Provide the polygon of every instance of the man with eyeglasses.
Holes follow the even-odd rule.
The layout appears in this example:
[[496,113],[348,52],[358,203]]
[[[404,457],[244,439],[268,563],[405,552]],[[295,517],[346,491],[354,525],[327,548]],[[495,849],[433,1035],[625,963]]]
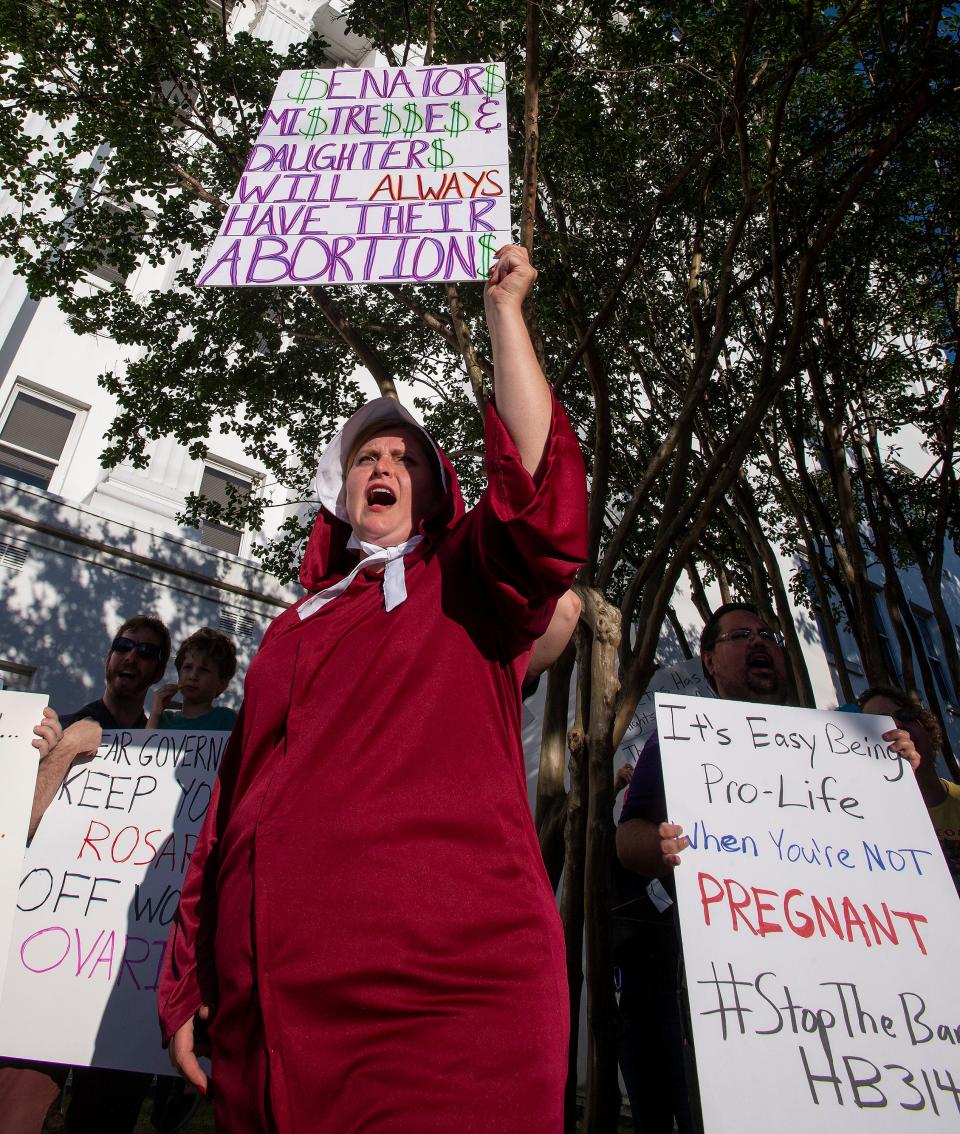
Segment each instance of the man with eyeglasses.
[[[104,729],[145,728],[147,720],[143,707],[148,689],[163,677],[171,650],[170,632],[159,618],[141,614],[126,620],[113,639],[105,663],[105,687],[102,697],[61,718],[63,730],[78,721],[93,720]],[[64,1127],[66,1134],[126,1134],[134,1129],[141,1106],[152,1081],[152,1075],[95,1068],[74,1068],[72,1089]],[[0,1121],[5,1134],[41,1134],[48,1108],[56,1100],[69,1069],[50,1064],[29,1064],[6,1060],[0,1066],[0,1100],[6,1113]],[[34,800],[33,827],[56,794],[75,756],[87,753],[90,746],[56,745],[40,764]]]
[[[617,855],[628,876],[620,879],[619,889],[631,898],[619,917],[633,932],[618,949],[616,958],[620,974],[620,1009],[624,1026],[620,1046],[620,1061],[637,1132],[645,1134],[670,1134],[676,1121],[679,1134],[700,1130],[699,1108],[691,1099],[696,1083],[687,1026],[681,1016],[680,981],[680,948],[672,909],[675,896],[671,866],[666,863],[660,827],[667,819],[658,735],[655,731],[641,751],[625,799],[616,836]],[[786,662],[781,637],[766,624],[755,606],[731,602],[718,608],[705,623],[700,642],[701,661],[707,680],[720,698],[783,704],[787,694]]]
[[[658,736],[655,731],[640,754],[625,801],[616,835],[617,856],[623,868],[642,879],[634,879],[629,917],[636,930],[617,956],[621,972],[621,1010],[624,1026],[620,1057],[637,1131],[647,1134],[670,1134],[675,1116],[679,1134],[701,1130],[689,1022],[681,993],[682,961],[674,914],[675,889],[672,875],[688,842],[679,826],[668,823]],[[788,699],[787,662],[781,635],[767,625],[756,607],[745,603],[727,603],[717,609],[706,622],[700,638],[700,654],[705,676],[719,698],[782,706]],[[883,735],[907,760],[915,751],[907,733],[898,729]]]

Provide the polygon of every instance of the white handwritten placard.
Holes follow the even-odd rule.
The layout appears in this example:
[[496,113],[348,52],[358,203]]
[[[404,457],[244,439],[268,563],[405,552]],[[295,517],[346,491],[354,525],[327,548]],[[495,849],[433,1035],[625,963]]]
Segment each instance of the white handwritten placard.
[[485,279],[496,248],[511,242],[505,80],[503,63],[386,68],[284,71],[220,229],[197,280],[200,286],[291,286],[301,284],[418,283]]
[[33,747],[34,729],[41,721],[43,710],[49,701],[46,694],[0,691],[0,844],[0,986],[2,981],[28,829],[40,753]]
[[161,1048],[155,994],[169,927],[177,908],[181,886],[209,800],[228,734],[216,732],[158,732],[142,730],[106,732],[95,758],[74,763],[43,819],[24,860],[0,1006],[0,1055],[80,1066],[88,1065],[153,1072],[169,1072],[169,1061]]
[[816,1129],[819,1134],[960,1130],[960,989],[954,975],[960,928],[960,903],[909,765],[891,753],[880,734],[893,727],[890,718],[658,695],[656,703],[668,812],[691,839],[675,880],[706,1134]]

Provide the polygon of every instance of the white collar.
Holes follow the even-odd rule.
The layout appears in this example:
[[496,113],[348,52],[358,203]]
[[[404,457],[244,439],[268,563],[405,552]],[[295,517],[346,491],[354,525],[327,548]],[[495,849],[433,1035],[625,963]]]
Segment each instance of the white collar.
[[359,540],[352,532],[346,547],[351,550],[361,550],[366,554],[348,575],[336,583],[306,599],[298,608],[299,619],[303,620],[346,591],[359,572],[365,567],[382,563],[385,565],[382,583],[385,610],[389,612],[404,602],[407,597],[403,557],[414,549],[424,538],[418,534],[401,544],[385,547]]

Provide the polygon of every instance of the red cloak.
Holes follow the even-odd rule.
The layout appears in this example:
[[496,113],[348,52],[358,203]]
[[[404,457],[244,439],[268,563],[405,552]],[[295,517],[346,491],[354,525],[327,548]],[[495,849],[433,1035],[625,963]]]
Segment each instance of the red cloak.
[[[465,514],[452,466],[445,506],[406,561],[407,600],[386,613],[378,575],[362,571],[346,592],[303,621],[292,607],[273,622],[246,677],[244,707],[225,754],[218,786],[189,869],[165,958],[158,1002],[165,1041],[205,1002],[215,1006],[210,1028],[217,1126],[221,1131],[338,1134],[555,1134],[561,1129],[568,1034],[568,1001],[562,932],[529,812],[520,735],[520,683],[531,643],[545,630],[557,598],[570,584],[586,553],[586,485],[578,442],[557,402],[538,476],[531,478],[493,407],[486,420],[488,486],[476,507]],[[321,510],[301,570],[301,582],[314,593],[348,572],[347,525]]]

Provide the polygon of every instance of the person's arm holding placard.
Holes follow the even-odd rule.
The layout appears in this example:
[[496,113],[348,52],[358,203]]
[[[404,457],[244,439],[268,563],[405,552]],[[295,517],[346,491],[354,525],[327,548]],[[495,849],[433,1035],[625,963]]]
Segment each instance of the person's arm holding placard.
[[45,811],[58,791],[69,768],[78,757],[95,755],[101,741],[102,731],[100,724],[90,718],[78,721],[61,731],[58,717],[54,710],[47,707],[44,711],[44,718],[34,730],[38,738],[32,743],[41,752],[28,832],[28,843],[33,837]]
[[655,732],[646,742],[633,771],[616,834],[616,848],[621,864],[628,869],[647,878],[661,877],[669,873],[680,861],[680,853],[688,845],[679,825],[668,823],[658,737]]

